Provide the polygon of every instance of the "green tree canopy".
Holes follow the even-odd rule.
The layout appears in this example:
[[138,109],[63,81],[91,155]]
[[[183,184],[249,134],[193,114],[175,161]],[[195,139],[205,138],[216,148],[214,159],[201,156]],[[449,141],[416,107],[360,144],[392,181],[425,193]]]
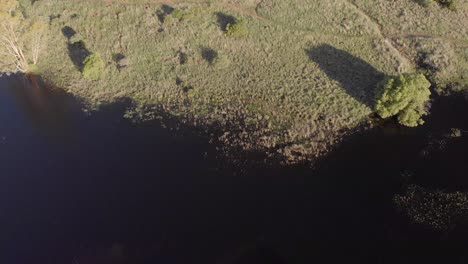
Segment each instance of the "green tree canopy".
[[423,124],[422,116],[427,115],[426,104],[430,97],[431,93],[429,89],[430,85],[431,85],[424,75],[420,74],[404,74],[394,77],[388,77],[378,85],[376,104],[376,112],[383,118],[394,116],[397,116],[400,124],[407,126],[414,127]]
[[226,26],[225,35],[229,36],[233,36],[238,37],[244,36],[248,34],[248,31],[247,26],[245,20],[241,19],[236,19],[235,22],[231,23],[228,23]]
[[83,76],[87,79],[90,80],[96,80],[100,79],[105,67],[105,64],[101,57],[99,53],[94,53],[90,55],[84,60]]

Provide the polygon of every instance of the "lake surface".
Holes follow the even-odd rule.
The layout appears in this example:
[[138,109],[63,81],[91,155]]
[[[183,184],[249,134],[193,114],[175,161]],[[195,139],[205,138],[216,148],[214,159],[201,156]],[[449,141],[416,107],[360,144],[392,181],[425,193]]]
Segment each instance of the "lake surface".
[[415,129],[402,128],[389,121],[382,127],[366,131],[347,139],[313,169],[307,166],[283,167],[276,165],[238,168],[224,158],[216,146],[194,129],[183,125],[176,131],[164,128],[159,121],[137,124],[123,117],[132,102],[127,99],[102,107],[96,112],[85,112],[79,100],[61,90],[47,88],[38,80],[25,80],[21,77],[3,76],[0,83],[0,262],[13,264],[62,263],[280,263],[468,263],[468,227],[461,225],[448,233],[439,233],[414,224],[396,210],[392,200],[394,195],[402,191],[402,172],[411,172],[415,183],[431,188],[450,190],[468,190],[468,135],[450,141],[444,149],[430,150],[429,157],[420,155],[430,143],[454,127],[468,130],[468,103],[461,97],[439,98],[434,102],[431,115],[423,127]]

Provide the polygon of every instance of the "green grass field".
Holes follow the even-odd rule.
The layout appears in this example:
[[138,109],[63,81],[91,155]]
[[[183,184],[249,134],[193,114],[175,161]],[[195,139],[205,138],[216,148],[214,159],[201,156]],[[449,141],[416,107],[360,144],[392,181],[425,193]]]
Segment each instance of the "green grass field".
[[[148,105],[161,107],[170,114],[199,126],[215,125],[226,132],[220,139],[228,144],[282,155],[288,163],[312,159],[325,153],[344,136],[368,121],[373,109],[374,87],[386,75],[426,70],[439,91],[446,91],[446,86],[456,89],[466,89],[468,74],[468,9],[466,1],[460,1],[457,12],[435,5],[424,8],[412,0],[281,0],[159,1],[142,0],[112,1],[40,0],[24,7],[28,17],[40,17],[49,24],[45,46],[38,64],[45,78],[79,96],[96,106],[125,97],[133,98],[140,109]],[[106,64],[99,79],[92,80],[82,77],[83,56],[97,52]],[[242,20],[248,33],[237,36],[227,36],[223,29],[235,20]]]

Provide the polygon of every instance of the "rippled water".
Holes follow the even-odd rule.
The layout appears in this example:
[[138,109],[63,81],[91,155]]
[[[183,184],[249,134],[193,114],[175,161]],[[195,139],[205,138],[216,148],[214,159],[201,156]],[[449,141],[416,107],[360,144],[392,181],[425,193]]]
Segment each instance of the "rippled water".
[[382,128],[373,129],[347,139],[332,153],[319,162],[317,168],[272,166],[237,168],[225,160],[208,138],[183,125],[177,132],[163,127],[160,122],[133,123],[123,117],[132,100],[126,99],[101,107],[99,111],[86,113],[78,99],[61,90],[47,88],[37,79],[27,80],[17,76],[3,77],[0,81],[0,259],[4,263],[279,263],[425,263],[433,261],[460,263],[468,260],[465,246],[468,242],[466,228],[462,226],[448,234],[437,233],[412,224],[394,209],[392,198],[402,187],[402,172],[409,171],[414,175],[414,182],[432,188],[444,188],[448,190],[466,190],[468,186],[467,136],[457,139],[442,150],[429,149],[430,156],[420,155],[430,143],[454,126],[468,131],[467,103],[461,98],[440,98],[434,103],[433,112],[426,125],[417,129],[404,129],[389,122]]

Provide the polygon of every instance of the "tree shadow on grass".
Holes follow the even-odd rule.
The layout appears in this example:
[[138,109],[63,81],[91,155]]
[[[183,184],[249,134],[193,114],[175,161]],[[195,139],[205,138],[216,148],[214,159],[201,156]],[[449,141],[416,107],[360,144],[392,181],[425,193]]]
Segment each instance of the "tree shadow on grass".
[[210,48],[206,47],[202,47],[201,50],[201,52],[202,58],[210,64],[214,64],[213,63],[218,56],[218,52]]
[[67,46],[68,50],[68,54],[73,63],[77,69],[81,72],[83,72],[84,64],[85,59],[90,55],[91,55],[91,52],[87,49],[85,44],[82,40],[76,41],[72,41],[72,39],[77,33],[74,29],[68,26],[66,26],[62,28],[62,33],[68,40]]
[[127,63],[126,56],[124,54],[120,53],[116,53],[112,55],[112,58],[115,64],[118,71],[120,72],[120,71],[128,66]]
[[216,12],[218,13],[215,13],[217,17],[217,22],[220,28],[223,32],[225,32],[228,25],[236,22],[236,18],[232,16],[221,12]]
[[305,52],[313,62],[317,63],[322,70],[326,73],[328,77],[339,82],[349,95],[350,95],[360,102],[372,108],[374,103],[374,89],[384,76],[384,74],[365,61],[345,51],[336,48],[327,44],[323,44],[309,49],[308,48]]
[[162,5],[160,9],[156,12],[156,15],[161,24],[165,22],[166,17],[171,14],[174,10],[174,8],[168,5]]

